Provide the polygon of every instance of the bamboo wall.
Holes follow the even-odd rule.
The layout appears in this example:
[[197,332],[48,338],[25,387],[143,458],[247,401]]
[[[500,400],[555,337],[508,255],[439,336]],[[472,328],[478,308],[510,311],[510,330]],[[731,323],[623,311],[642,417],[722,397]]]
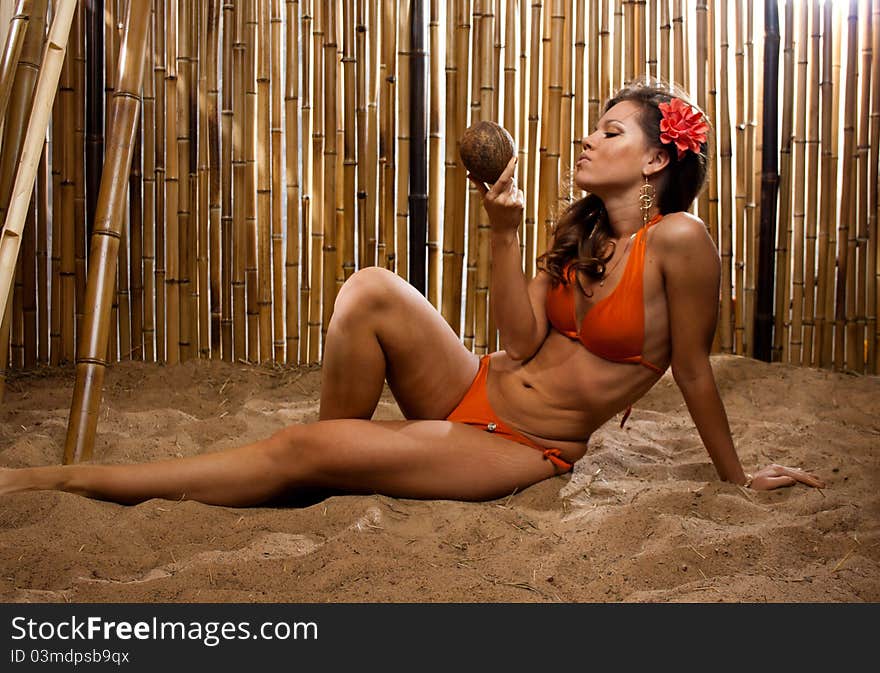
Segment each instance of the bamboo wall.
[[[776,216],[773,358],[799,364],[877,373],[878,155],[880,141],[880,0],[780,0],[780,65],[778,82],[764,76],[764,3],[739,0],[398,0],[152,0],[146,44],[146,61],[131,171],[113,178],[128,186],[110,319],[108,361],[132,359],[171,363],[198,357],[253,362],[317,363],[336,294],[350,274],[368,265],[384,266],[421,287],[469,347],[480,354],[499,347],[488,300],[488,222],[458,160],[457,139],[473,120],[494,119],[510,130],[519,147],[518,179],[527,196],[521,238],[524,266],[531,274],[557,217],[559,197],[572,197],[569,176],[580,136],[596,123],[603,100],[625,81],[646,72],[676,81],[708,112],[714,126],[711,183],[695,206],[720,249],[723,277],[717,351],[753,355],[761,177],[762,101],[771,94],[780,96],[779,192]],[[22,242],[9,311],[0,332],[0,359],[17,369],[74,361],[85,316],[88,253],[95,215],[127,2],[106,0],[78,4]],[[3,0],[1,16],[12,16],[10,38],[28,26],[21,42],[6,41],[1,91],[8,86],[0,159],[0,215],[5,216],[47,25],[46,0]]]

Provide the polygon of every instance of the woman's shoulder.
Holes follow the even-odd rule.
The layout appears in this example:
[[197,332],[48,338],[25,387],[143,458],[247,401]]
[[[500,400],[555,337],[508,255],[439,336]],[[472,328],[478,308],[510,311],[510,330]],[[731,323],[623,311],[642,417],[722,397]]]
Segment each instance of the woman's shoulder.
[[715,247],[705,223],[698,217],[688,212],[680,211],[667,214],[659,221],[655,227],[654,238],[658,247],[662,250],[680,253],[689,250],[703,250],[707,245]]

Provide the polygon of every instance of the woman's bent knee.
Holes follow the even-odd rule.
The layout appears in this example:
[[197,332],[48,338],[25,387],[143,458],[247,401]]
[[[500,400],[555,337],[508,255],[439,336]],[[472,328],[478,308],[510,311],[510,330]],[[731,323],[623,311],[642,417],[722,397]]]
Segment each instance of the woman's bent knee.
[[373,313],[392,304],[395,289],[400,279],[394,273],[383,268],[374,266],[364,268],[354,273],[343,285],[338,292],[334,307],[334,316],[343,316],[353,312],[374,314]]

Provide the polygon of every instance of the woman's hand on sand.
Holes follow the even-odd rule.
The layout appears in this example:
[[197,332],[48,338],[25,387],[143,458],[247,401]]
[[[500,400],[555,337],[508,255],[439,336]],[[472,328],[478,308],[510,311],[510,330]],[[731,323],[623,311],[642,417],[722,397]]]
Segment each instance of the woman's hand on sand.
[[749,487],[755,490],[770,490],[778,488],[792,486],[798,483],[802,483],[808,486],[819,488],[825,488],[824,482],[808,472],[795,468],[790,468],[774,464],[760,470],[752,475],[751,483]]
[[482,195],[484,207],[488,215],[492,232],[502,234],[512,234],[518,230],[522,220],[524,205],[524,193],[518,189],[514,175],[517,160],[514,156],[509,162],[499,178],[490,188],[486,184],[470,175],[468,177]]

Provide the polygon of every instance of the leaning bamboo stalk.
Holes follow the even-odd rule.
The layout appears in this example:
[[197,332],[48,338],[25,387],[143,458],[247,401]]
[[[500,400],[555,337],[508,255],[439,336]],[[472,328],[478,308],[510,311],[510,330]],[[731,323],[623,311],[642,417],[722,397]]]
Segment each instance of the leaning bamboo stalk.
[[[76,3],[75,0],[59,0],[50,30],[34,90],[32,113],[28,122],[22,145],[22,150],[0,241],[0,314],[0,324],[6,315],[7,301],[11,290],[24,222],[26,218],[40,157],[52,107],[51,103],[57,88]],[[4,359],[6,354],[0,353],[0,359]],[[42,31],[34,31],[38,37]]]
[[19,60],[30,18],[31,0],[18,0],[14,13],[10,22],[2,55],[0,59],[0,119],[4,118]]
[[848,17],[846,90],[844,104],[843,153],[841,168],[843,178],[837,232],[837,255],[835,311],[834,365],[836,370],[856,369],[856,348],[862,345],[855,343],[854,307],[855,279],[854,275],[855,261],[855,225],[851,216],[851,207],[855,201],[854,187],[857,176],[856,153],[856,87],[858,75],[858,0],[850,0]]
[[284,157],[282,151],[282,93],[284,85],[281,78],[282,0],[272,0],[270,18],[271,58],[270,74],[271,100],[270,110],[271,114],[271,171],[272,189],[271,193],[272,251],[272,287],[273,359],[277,364],[285,361],[284,279],[285,273],[283,221],[282,206],[285,186],[284,169]]
[[816,263],[818,239],[818,202],[819,196],[820,148],[819,133],[821,77],[820,73],[821,53],[820,13],[819,0],[812,0],[810,6],[810,47],[808,85],[808,110],[806,140],[808,154],[806,162],[807,169],[805,227],[804,321],[802,366],[814,366],[816,362],[813,348],[815,336],[816,306]]
[[[775,290],[773,343],[771,361],[784,361],[788,360],[791,323],[789,309],[791,293],[791,260],[790,253],[793,231],[792,204],[792,145],[793,105],[783,105],[781,131],[779,201],[779,215],[777,223],[777,232],[774,292]],[[794,77],[794,7],[791,0],[785,0],[785,31],[786,41],[783,47],[783,91],[793,91],[795,86]]]
[[[299,92],[300,62],[300,35],[307,35],[306,31],[300,34],[300,6],[298,0],[285,0],[286,37],[285,68],[285,131],[288,145],[285,157],[287,241],[285,263],[285,346],[286,362],[291,365],[300,362],[300,346],[299,317],[301,305],[299,283],[302,228],[304,220],[302,198],[302,187],[298,148],[305,154],[310,146],[300,139],[308,137],[300,132],[300,96]],[[307,57],[308,50],[304,49],[303,58]],[[304,82],[303,92],[308,91]]]
[[806,174],[806,132],[808,95],[807,78],[809,36],[808,29],[808,7],[797,6],[796,69],[795,73],[794,98],[797,104],[793,144],[794,165],[792,180],[795,189],[792,209],[794,230],[792,239],[793,243],[791,331],[789,356],[786,361],[800,366],[803,352],[803,316],[805,288],[804,283],[804,266]]
[[112,268],[118,252],[126,183],[132,159],[133,144],[140,104],[139,95],[142,81],[149,3],[130,3],[126,18],[124,35],[120,49],[118,80],[110,111],[111,126],[94,230],[86,302],[88,309],[82,331],[80,352],[77,362],[77,374],[64,452],[64,463],[77,462],[91,457],[100,405],[108,334],[107,313],[112,300],[113,278]]
[[257,0],[256,88],[256,104],[257,108],[256,125],[257,216],[257,246],[259,334],[259,362],[271,360],[273,351],[272,306],[272,296],[274,272],[272,266],[272,198],[271,111],[270,70],[272,57],[271,48],[269,0]]

